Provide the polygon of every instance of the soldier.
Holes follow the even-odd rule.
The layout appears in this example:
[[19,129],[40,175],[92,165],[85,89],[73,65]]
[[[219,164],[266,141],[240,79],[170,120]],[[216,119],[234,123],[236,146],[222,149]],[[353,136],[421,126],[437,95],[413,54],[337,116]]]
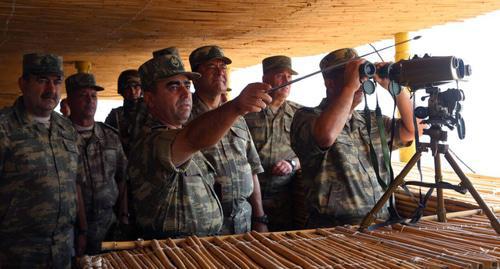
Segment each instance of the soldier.
[[105,123],[117,129],[119,133],[125,153],[128,155],[130,149],[129,148],[131,130],[130,130],[132,122],[135,117],[135,113],[137,108],[136,104],[141,100],[142,92],[142,88],[140,78],[137,70],[131,69],[122,72],[118,78],[118,92],[124,99],[123,106],[112,109],[106,118]]
[[76,181],[79,164],[78,160],[77,135],[68,119],[53,111],[59,102],[63,80],[62,58],[52,54],[31,53],[23,56],[23,73],[18,82],[22,95],[15,102],[13,106],[3,109],[0,113],[0,254],[0,268],[70,268],[74,237],[74,228],[76,217]]
[[78,134],[78,144],[83,164],[83,170],[81,174],[81,178],[78,183],[81,187],[83,196],[84,208],[79,208],[85,214],[87,225],[86,237],[87,235],[85,254],[98,254],[101,249],[101,243],[105,238],[110,228],[117,220],[113,207],[117,208],[120,223],[128,225],[128,214],[126,188],[126,174],[127,160],[118,136],[118,132],[113,128],[101,122],[95,122],[94,117],[97,106],[97,92],[105,89],[97,85],[92,74],[84,73],[78,73],[66,78],[66,89],[68,96],[68,103],[72,112],[70,118]]
[[[286,100],[290,92],[290,85],[270,93],[272,101],[268,107],[260,112],[246,114],[245,119],[250,131],[265,172],[258,175],[261,189],[264,210],[269,216],[269,231],[292,230],[293,211],[291,195],[291,182],[296,170],[300,168],[300,162],[291,148],[290,139],[290,128],[294,113],[303,106]],[[280,55],[266,58],[262,61],[263,73],[262,81],[274,87],[290,82],[292,75],[298,75],[292,68],[290,57]]]
[[144,238],[154,238],[177,237],[194,234],[200,236],[218,234],[222,225],[222,208],[213,188],[214,180],[214,169],[199,150],[216,144],[233,124],[237,120],[246,113],[259,111],[270,102],[270,97],[266,93],[268,86],[261,84],[252,84],[246,87],[239,97],[214,110],[199,117],[183,127],[187,121],[191,112],[192,102],[190,90],[190,80],[199,79],[200,73],[186,72],[178,53],[167,53],[149,60],[140,67],[139,71],[145,90],[144,101],[150,114],[142,133],[134,144],[135,154],[131,155],[128,170],[137,217],[137,221],[143,230]]
[[[359,66],[365,60],[359,59],[354,49],[340,49],[330,53],[321,60],[320,67],[322,69],[336,64],[348,62],[345,66],[328,71],[323,73],[327,96],[316,108],[303,108],[297,111],[292,122],[291,133],[291,139],[292,147],[300,159],[304,178],[308,180],[309,189],[308,200],[310,214],[308,224],[309,228],[349,224],[358,224],[364,216],[372,208],[384,192],[378,180],[370,158],[369,144],[370,136],[367,131],[365,116],[354,109],[361,101],[363,94],[360,87]],[[397,98],[397,105],[402,118],[397,120],[394,138],[394,149],[408,144],[413,138],[413,125],[412,121],[413,113],[408,92],[402,92]],[[374,112],[370,116],[371,126],[371,137],[378,160],[381,178],[387,179],[389,173],[383,164],[382,146]],[[384,116],[382,119],[385,126],[385,136],[390,139],[391,125],[391,119]],[[377,75],[376,79],[385,89],[388,85],[388,79],[381,80]],[[384,211],[379,217],[386,217],[388,211]]]
[[66,98],[65,98],[60,101],[60,112],[63,116],[68,117],[69,117],[70,113],[70,109],[68,105],[67,100]]
[[[256,174],[263,172],[259,158],[244,118],[238,118],[227,133],[216,145],[202,151],[205,156],[216,170],[215,189],[222,204],[224,215],[224,221],[223,234],[236,234],[248,232],[252,229],[262,232],[267,231],[268,219],[263,210],[259,182]],[[192,71],[201,73],[202,78],[193,82],[195,89],[193,96],[193,107],[191,119],[195,119],[204,113],[219,107],[222,103],[221,96],[227,92],[227,69],[226,65],[231,63],[230,59],[224,56],[222,48],[216,46],[206,46],[195,49],[190,55],[189,59]]]

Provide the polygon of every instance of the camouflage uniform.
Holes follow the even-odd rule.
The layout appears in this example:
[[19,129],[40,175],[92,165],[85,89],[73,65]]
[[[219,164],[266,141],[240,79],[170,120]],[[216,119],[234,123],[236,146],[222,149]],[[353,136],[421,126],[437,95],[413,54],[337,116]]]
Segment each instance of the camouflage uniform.
[[118,185],[126,179],[126,174],[127,160],[124,153],[116,130],[100,122],[96,122],[93,129],[88,131],[79,131],[79,136],[78,145],[82,156],[83,164],[83,170],[81,184],[88,228],[87,237],[87,249],[84,253],[91,254],[99,253],[101,243],[105,238],[108,231],[112,224],[117,220],[113,210],[119,195]]
[[291,183],[294,173],[282,176],[277,176],[272,174],[272,168],[279,160],[287,160],[297,157],[291,148],[290,139],[290,129],[293,117],[296,111],[303,106],[290,101],[285,101],[276,113],[268,108],[256,113],[250,113],[245,116],[245,119],[250,131],[265,172],[258,175],[262,197],[264,210],[269,217],[270,222],[268,226],[271,231],[278,230],[288,230],[292,228],[293,209],[290,205],[292,204],[291,193]]
[[222,208],[213,189],[214,179],[213,174],[214,170],[202,154],[198,152],[193,155],[191,159],[179,167],[175,167],[171,160],[171,146],[174,139],[179,130],[169,130],[164,126],[151,119],[145,125],[144,132],[134,146],[134,154],[130,156],[130,162],[128,173],[131,183],[137,222],[142,229],[146,238],[154,238],[177,237],[191,235],[204,236],[217,234],[222,226]]
[[[251,230],[252,207],[248,200],[253,191],[253,174],[264,172],[259,157],[247,126],[243,117],[240,117],[233,125],[228,133],[214,146],[201,151],[215,169],[216,173],[215,182],[215,189],[221,202],[224,214],[224,226],[221,233],[225,234],[244,233]],[[196,94],[193,94],[193,107],[190,118],[191,120],[210,110]]]
[[135,103],[130,101],[124,100],[123,106],[116,108],[112,109],[106,118],[105,123],[117,129],[119,133],[119,137],[122,142],[123,149],[127,155],[130,149],[130,136],[132,122],[135,117],[136,107]]
[[[364,116],[357,111],[353,111],[351,119],[346,124],[332,146],[325,149],[319,147],[313,138],[312,131],[313,123],[325,108],[327,104],[324,98],[320,105],[314,108],[303,108],[297,111],[294,117],[291,128],[291,139],[292,147],[300,159],[303,175],[307,180],[309,190],[307,199],[311,216],[308,224],[310,228],[315,227],[348,224],[358,224],[364,216],[375,204],[384,192],[377,180],[371,161],[369,151],[369,139]],[[371,112],[371,132],[372,142],[378,157],[379,169],[381,177],[387,179],[389,174],[384,165],[380,137],[374,112]],[[395,140],[393,149],[403,146],[399,138],[399,127],[402,121],[398,120],[396,124]],[[383,116],[386,137],[390,138],[391,119]],[[378,217],[387,217],[387,211],[384,207]]]
[[[180,130],[170,130],[149,114],[143,102],[138,112],[134,132],[133,154],[129,158],[128,174],[131,185],[137,222],[143,230],[145,238],[154,238],[177,237],[192,235],[203,236],[217,234],[222,226],[222,208],[213,188],[214,181],[213,168],[200,152],[194,153],[190,160],[176,168],[171,159],[171,147],[176,135]],[[146,90],[150,89],[156,80],[180,74],[186,75],[190,79],[199,78],[201,74],[186,72],[178,54],[174,52],[160,55],[143,64],[139,69],[140,76]]]
[[76,181],[78,166],[78,149],[76,145],[77,135],[69,120],[55,112],[51,112],[50,129],[41,123],[35,122],[27,113],[23,101],[23,97],[19,97],[13,107],[3,109],[0,113],[0,221],[0,268],[70,268],[74,237],[73,232],[76,216]]

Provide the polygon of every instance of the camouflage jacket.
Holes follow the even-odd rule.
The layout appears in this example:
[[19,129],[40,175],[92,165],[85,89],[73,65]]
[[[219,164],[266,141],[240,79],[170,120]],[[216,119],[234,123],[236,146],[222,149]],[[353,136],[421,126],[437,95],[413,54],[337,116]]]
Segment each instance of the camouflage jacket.
[[90,138],[86,139],[79,135],[78,144],[83,164],[81,176],[81,183],[87,219],[92,222],[100,219],[100,213],[108,214],[112,213],[112,208],[116,203],[119,195],[118,184],[126,179],[127,160],[124,153],[116,130],[100,122],[96,122]]
[[124,101],[124,105],[120,107],[112,109],[106,118],[105,123],[113,127],[118,130],[120,139],[122,141],[122,145],[125,152],[128,155],[130,145],[131,127],[132,129],[133,120],[135,119],[136,107],[133,103],[129,104]]
[[[371,161],[369,151],[369,139],[364,117],[361,113],[354,111],[350,120],[348,121],[332,146],[325,149],[319,147],[312,135],[312,125],[315,120],[322,112],[326,105],[326,99],[323,99],[320,105],[314,108],[303,108],[297,111],[293,120],[291,130],[291,139],[292,147],[297,154],[301,163],[303,175],[309,188],[308,197],[309,211],[313,214],[320,214],[327,215],[336,219],[341,223],[355,223],[360,221],[364,216],[375,204],[384,192],[377,180]],[[372,142],[378,157],[380,176],[388,180],[388,172],[383,164],[383,157],[380,137],[374,112],[371,112],[371,132]],[[393,149],[403,146],[399,138],[399,127],[401,122],[397,119],[395,138]],[[391,119],[384,116],[385,130],[387,139],[390,139],[390,127]],[[384,207],[379,217],[386,217],[387,211]]]
[[276,176],[271,173],[273,167],[279,160],[287,160],[297,157],[291,148],[290,139],[290,129],[293,117],[296,111],[303,106],[290,101],[285,101],[276,113],[268,108],[256,113],[250,113],[245,116],[246,122],[250,131],[265,172],[258,175],[263,199],[273,198],[278,193],[288,192],[288,186],[294,174],[282,176]]
[[[252,208],[248,200],[253,191],[253,174],[257,174],[263,172],[259,157],[247,126],[243,117],[240,117],[233,125],[224,137],[214,146],[202,151],[203,154],[215,169],[216,173],[215,182],[215,189],[222,205],[225,218],[224,229],[223,233],[243,233],[251,230],[251,218]],[[193,119],[210,110],[195,93],[193,95],[193,107],[190,119]]]
[[[66,258],[53,258],[61,251],[65,251],[64,255],[69,256],[73,243],[71,236],[76,217],[76,181],[79,162],[79,155],[76,143],[77,135],[70,121],[57,113],[52,111],[50,122],[50,128],[34,121],[27,113],[23,103],[23,97],[19,97],[13,107],[3,109],[0,113],[0,233],[0,251],[5,245],[14,256],[15,250],[24,248],[23,256],[28,256],[31,248],[38,254],[42,253],[46,255],[44,260],[33,261],[34,265],[42,266],[51,253],[54,267],[58,267],[58,263],[66,261]],[[8,257],[14,260],[20,257]]]
[[212,167],[200,152],[195,153],[190,160],[179,167],[175,167],[171,160],[171,145],[179,130],[169,130],[151,118],[144,124],[149,128],[143,128],[143,134],[139,137],[134,146],[134,154],[130,155],[128,172],[136,214],[137,222],[144,230],[168,234],[173,237],[191,234],[201,236],[217,234],[222,226],[222,208],[213,189],[214,180]]

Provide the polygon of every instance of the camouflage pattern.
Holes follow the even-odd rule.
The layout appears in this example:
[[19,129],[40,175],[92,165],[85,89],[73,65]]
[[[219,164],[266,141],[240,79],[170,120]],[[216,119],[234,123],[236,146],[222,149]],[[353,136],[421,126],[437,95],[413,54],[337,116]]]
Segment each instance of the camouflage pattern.
[[105,89],[102,87],[97,85],[93,74],[87,73],[78,73],[70,76],[66,78],[65,83],[66,90],[68,93],[74,91],[86,88],[91,88],[97,91],[102,91]]
[[27,114],[23,101],[23,97],[19,97],[13,107],[6,108],[0,111],[0,167],[0,263],[3,268],[70,268],[74,239],[73,228],[76,217],[76,186],[77,172],[79,168],[79,152],[76,144],[77,135],[69,120],[55,112],[51,112],[50,125],[49,129],[43,124],[33,120],[31,116]]
[[213,168],[200,152],[195,153],[190,160],[178,167],[171,162],[171,145],[179,130],[170,130],[149,116],[147,121],[142,127],[142,132],[134,146],[134,154],[130,156],[129,161],[128,175],[131,183],[137,222],[144,232],[144,238],[177,237],[192,235],[203,236],[219,234],[222,224],[222,208],[213,188],[214,183]]
[[222,48],[218,46],[214,45],[208,45],[210,46],[206,46],[200,47],[196,49],[190,54],[189,59],[191,70],[196,71],[199,65],[207,61],[214,59],[220,59],[226,63],[226,64],[230,64],[233,62],[229,58],[225,56]]
[[78,145],[83,164],[81,176],[79,179],[82,191],[88,227],[87,238],[87,247],[86,254],[97,254],[101,249],[100,245],[105,238],[108,231],[111,226],[117,219],[113,210],[119,195],[118,185],[126,179],[127,160],[121,144],[116,130],[100,122],[96,122],[93,129],[88,131],[79,131],[78,140]]
[[[357,111],[353,111],[352,117],[346,124],[333,145],[329,148],[323,149],[318,146],[311,132],[313,123],[327,105],[325,98],[320,105],[314,108],[303,108],[297,111],[294,117],[291,128],[291,143],[301,162],[303,176],[309,189],[308,196],[309,211],[311,215],[308,226],[311,228],[315,226],[327,226],[349,224],[358,224],[364,216],[377,202],[384,192],[377,180],[371,161],[369,151],[369,139],[364,116]],[[388,172],[383,164],[383,154],[381,148],[381,142],[374,111],[371,115],[371,135],[373,144],[378,157],[380,175],[384,178],[388,179]],[[399,127],[402,121],[398,120],[396,126],[395,140],[393,145],[394,149],[404,146],[399,139]],[[383,120],[385,124],[386,137],[390,138],[390,131],[391,119],[384,116]],[[387,217],[388,211],[384,208],[377,217]]]
[[[221,233],[226,234],[237,234],[247,232],[251,230],[251,221],[252,207],[248,200],[253,191],[253,174],[257,174],[264,171],[260,162],[259,157],[247,126],[243,117],[241,117],[234,123],[230,129],[215,146],[202,150],[203,154],[210,163],[215,169],[216,173],[215,182],[215,189],[221,202],[224,214],[224,226]],[[193,94],[193,107],[190,118],[191,120],[210,110],[196,94]]]
[[291,58],[281,55],[276,55],[278,56],[273,56],[265,58],[262,62],[263,72],[265,74],[270,71],[273,70],[287,69],[294,75],[298,75],[298,73],[292,69],[292,63]]
[[109,125],[118,130],[120,141],[121,139],[123,149],[127,157],[130,150],[132,126],[134,120],[138,105],[131,101],[124,100],[123,106],[116,108],[112,109],[106,118],[105,123]]
[[190,79],[193,80],[200,78],[202,76],[198,73],[194,72],[186,72],[180,56],[172,50],[173,54],[163,54],[160,56],[153,58],[149,60],[145,63],[140,66],[139,71],[140,76],[144,91],[150,90],[152,87],[154,82],[160,79],[166,78],[177,75],[184,75]]
[[[347,63],[348,61],[358,57],[358,55],[355,49],[349,48],[342,48],[344,49],[339,49],[329,53],[320,61],[320,69],[323,69],[322,70],[331,66]],[[337,68],[333,68],[333,69],[326,72],[322,72],[324,78],[329,77],[330,77],[332,73],[341,68],[343,68],[343,65],[341,65]]]
[[175,47],[167,47],[169,48],[160,49],[162,50],[157,50],[152,53],[153,54],[153,58],[155,58],[159,57],[163,55],[168,55],[170,54],[179,55],[179,52],[177,48]]
[[282,176],[276,176],[272,174],[272,168],[279,160],[287,160],[297,157],[291,148],[290,137],[290,129],[293,117],[296,111],[303,106],[290,101],[285,101],[277,112],[273,113],[271,109],[268,108],[256,113],[250,113],[245,116],[245,119],[253,139],[257,151],[265,172],[258,175],[262,197],[264,210],[269,217],[270,222],[268,227],[271,231],[284,230],[288,230],[292,228],[293,208],[290,206],[292,202],[291,191],[291,183],[294,173]]
[[52,54],[31,53],[23,55],[23,76],[32,75],[39,75],[56,74],[54,75],[64,76],[63,67],[63,58],[59,56]]

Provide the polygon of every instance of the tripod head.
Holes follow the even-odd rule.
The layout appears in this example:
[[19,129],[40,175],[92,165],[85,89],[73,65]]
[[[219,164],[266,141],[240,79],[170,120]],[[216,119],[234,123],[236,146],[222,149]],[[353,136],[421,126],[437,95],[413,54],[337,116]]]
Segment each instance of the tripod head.
[[[422,100],[428,99],[428,107],[420,106],[415,109],[415,116],[418,118],[423,119],[422,123],[430,125],[430,128],[424,130],[424,134],[431,136],[431,138],[437,139],[440,141],[446,141],[446,132],[442,130],[441,126],[445,126],[452,131],[456,127],[459,138],[464,140],[465,134],[465,123],[463,118],[460,113],[462,109],[462,105],[460,102],[465,99],[464,92],[460,89],[449,89],[445,91],[441,91],[438,87],[431,86],[426,88],[426,92],[430,95],[422,97]],[[436,134],[438,129],[445,134]]]

